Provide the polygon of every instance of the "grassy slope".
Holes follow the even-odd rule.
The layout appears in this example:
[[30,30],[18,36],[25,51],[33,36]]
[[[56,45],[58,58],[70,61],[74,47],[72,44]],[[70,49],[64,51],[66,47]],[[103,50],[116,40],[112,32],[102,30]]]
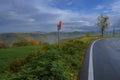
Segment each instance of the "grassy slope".
[[11,62],[17,58],[23,58],[30,53],[35,51],[41,47],[39,46],[26,46],[24,47],[11,48],[7,49],[0,49],[0,73],[1,71],[1,70],[7,67]]
[[[59,63],[59,66],[53,66],[52,69],[56,69],[55,71],[57,70],[58,73],[60,69],[60,71],[63,70],[64,72],[64,68],[65,66],[65,68],[66,70],[68,66],[69,67],[71,68],[67,70],[69,71],[66,71],[66,75],[69,75],[69,73],[72,74],[71,79],[67,79],[68,80],[77,80],[76,77],[77,79],[77,75],[79,71],[79,70],[81,67],[83,61],[84,55],[86,49],[88,44],[92,41],[96,39],[98,39],[101,37],[84,37],[80,38],[76,38],[69,40],[67,40],[62,43],[61,44],[61,48],[63,48],[62,50],[63,54],[61,55],[61,52],[60,55],[59,54],[58,55],[59,56],[63,57],[62,58],[62,59],[57,58],[58,60],[48,62],[49,64],[53,63],[51,64],[58,65]],[[49,57],[47,59],[46,56],[49,56],[49,53],[53,53],[55,51],[53,50],[52,52],[52,50],[48,50],[47,54],[44,55],[45,58],[43,58],[43,61],[42,61],[42,57],[38,56],[36,60],[33,59],[33,62],[28,63],[25,65],[26,67],[22,69],[25,70],[23,69],[27,70],[28,69],[27,65],[28,66],[29,65],[30,67],[29,68],[31,68],[33,67],[33,65],[39,66],[38,71],[40,67],[40,72],[42,68],[45,68],[40,66],[42,65],[37,62],[41,61],[42,63],[45,59],[47,61]],[[15,49],[11,51],[17,51],[17,52],[22,53],[22,52],[20,52],[22,50],[24,52],[26,52],[26,50],[27,49],[27,50],[28,51],[30,51],[31,49],[31,48],[22,48],[21,46],[22,49],[18,51],[18,50]],[[80,44],[79,46],[79,41],[85,42],[84,43],[84,45]],[[17,57],[23,57],[24,55],[19,54],[21,55],[19,56],[17,53]],[[59,61],[61,62],[62,60],[63,67],[60,65],[61,63],[56,62]],[[16,53],[12,55],[16,57],[16,54]],[[46,66],[47,64],[45,61],[44,65]],[[27,72],[27,73],[31,72],[33,69],[32,70],[28,70],[30,72]],[[22,77],[27,74],[22,75],[24,74],[21,75]],[[59,52],[60,51],[55,50],[57,52],[54,53],[58,52],[59,53]],[[8,56],[9,61],[10,60],[12,59],[10,59],[9,58],[9,56]],[[77,50],[75,49],[81,49],[79,50],[75,51]],[[42,73],[46,72],[44,71],[42,72],[40,73]],[[29,73],[32,75],[33,75],[33,73]],[[10,77],[6,78],[6,80],[9,78]],[[38,50],[37,47],[36,50]],[[71,53],[72,50],[73,53]],[[15,59],[13,58],[12,58],[13,60]],[[5,62],[3,61],[2,61],[3,63]],[[36,64],[34,62],[35,60]],[[65,64],[67,65],[64,66],[64,65]],[[39,72],[38,76],[40,74]],[[1,55],[1,50],[0,53]],[[27,55],[28,52],[26,53]],[[7,59],[6,55],[5,56]],[[7,62],[6,64],[8,65]],[[73,67],[76,66],[75,68]],[[44,76],[46,77],[45,74]],[[62,79],[65,80],[66,80],[66,79]],[[30,49],[30,50],[28,50],[28,49]],[[71,51],[69,51],[70,49]],[[55,54],[56,56],[57,54]],[[65,60],[64,58],[65,56]],[[7,60],[6,58],[5,60]],[[37,76],[36,74],[35,76]],[[17,75],[16,77],[18,77]],[[54,55],[53,56],[54,58]],[[64,61],[66,62],[63,62]],[[73,65],[74,64],[76,65]],[[49,73],[49,70],[48,71]]]

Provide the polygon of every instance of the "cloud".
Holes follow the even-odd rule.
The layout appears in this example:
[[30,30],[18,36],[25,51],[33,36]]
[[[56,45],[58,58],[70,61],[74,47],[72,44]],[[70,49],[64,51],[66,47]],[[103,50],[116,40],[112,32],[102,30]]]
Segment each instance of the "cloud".
[[111,4],[111,10],[114,12],[118,12],[119,14],[120,10],[120,1],[118,1]]
[[[63,9],[56,7],[52,7],[56,5],[56,0],[29,0],[31,1],[27,0],[6,0],[2,1],[2,0],[0,2],[0,30],[1,32],[8,31],[13,31],[17,32],[24,31],[43,31],[48,32],[52,31],[56,31],[57,29],[57,25],[60,20],[62,20],[63,24],[63,28],[65,32],[66,31],[68,30],[68,27],[70,31],[76,30],[81,28],[84,29],[89,29],[89,26],[91,30],[94,25],[96,20],[96,17],[99,15],[94,13],[88,14],[90,13],[86,14],[82,13],[73,11],[69,9]],[[72,29],[69,27],[73,27],[75,29]],[[98,8],[100,9],[100,5]],[[73,3],[68,3],[71,4]],[[6,29],[9,28],[11,29]]]
[[112,14],[114,15],[110,15],[110,27],[113,27],[120,28],[120,21],[119,23],[120,19],[120,14],[115,14],[117,15]]
[[109,21],[110,25],[109,25],[108,29],[111,29],[112,31],[113,27],[120,28],[119,24],[120,26],[119,20],[120,22],[120,1],[119,0],[115,0],[113,1],[107,5],[103,4],[105,5],[97,5],[95,9],[99,11],[104,15],[108,16],[109,17]]
[[112,30],[113,28],[111,27],[117,27],[115,28],[120,29],[120,22],[119,24],[120,18],[120,1],[116,1],[112,3],[107,7],[109,7],[107,11],[107,14],[105,14],[109,16],[109,20],[110,24],[109,26]]
[[106,6],[100,5],[98,5],[98,7],[97,5],[95,9],[98,10],[102,9]]
[[79,27],[86,26],[90,27],[88,26],[94,26],[92,25],[91,25],[89,21],[84,21],[80,20],[82,21],[72,21],[63,23],[64,26],[74,26]]

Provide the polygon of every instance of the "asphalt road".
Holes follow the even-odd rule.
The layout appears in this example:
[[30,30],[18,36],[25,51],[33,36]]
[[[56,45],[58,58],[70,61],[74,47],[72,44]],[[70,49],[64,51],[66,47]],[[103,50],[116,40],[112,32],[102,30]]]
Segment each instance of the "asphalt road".
[[90,44],[86,53],[85,59],[84,62],[82,69],[79,74],[78,76],[78,80],[120,80],[120,40],[119,38],[117,39],[103,39],[95,41]]

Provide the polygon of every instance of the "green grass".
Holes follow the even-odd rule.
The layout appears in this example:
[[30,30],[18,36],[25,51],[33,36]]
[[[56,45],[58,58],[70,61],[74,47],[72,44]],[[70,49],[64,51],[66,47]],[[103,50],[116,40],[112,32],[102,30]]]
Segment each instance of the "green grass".
[[11,62],[18,58],[21,59],[25,57],[27,55],[39,49],[41,46],[26,46],[22,47],[12,48],[4,49],[0,49],[0,72],[7,67],[8,67]]

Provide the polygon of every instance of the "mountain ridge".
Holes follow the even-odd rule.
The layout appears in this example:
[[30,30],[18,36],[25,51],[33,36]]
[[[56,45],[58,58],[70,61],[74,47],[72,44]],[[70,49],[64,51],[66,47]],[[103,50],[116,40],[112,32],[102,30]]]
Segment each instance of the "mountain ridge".
[[[0,40],[1,42],[5,42],[6,44],[11,45],[15,42],[17,42],[21,40],[30,40],[43,41],[51,44],[56,43],[57,43],[57,38],[58,38],[57,34],[59,33],[55,32],[51,32],[49,33],[4,33],[0,34]],[[77,37],[83,36],[85,34],[82,32],[60,32],[60,34],[61,40],[66,39]]]

